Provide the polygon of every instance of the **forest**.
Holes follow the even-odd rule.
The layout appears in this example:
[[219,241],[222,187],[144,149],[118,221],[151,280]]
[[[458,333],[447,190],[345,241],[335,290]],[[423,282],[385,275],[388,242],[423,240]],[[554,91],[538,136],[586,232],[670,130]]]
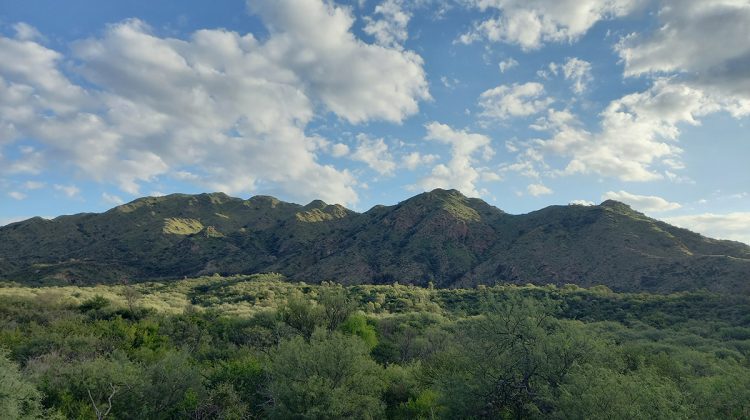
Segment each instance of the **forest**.
[[399,284],[343,286],[332,282],[309,284],[289,281],[277,273],[246,276],[211,276],[166,283],[141,283],[89,286],[30,287],[12,283],[0,284],[0,412],[8,419],[240,419],[273,418],[435,419],[446,418],[645,418],[750,418],[750,297],[701,291],[660,295],[614,293],[606,287],[495,285],[464,289],[442,289]]

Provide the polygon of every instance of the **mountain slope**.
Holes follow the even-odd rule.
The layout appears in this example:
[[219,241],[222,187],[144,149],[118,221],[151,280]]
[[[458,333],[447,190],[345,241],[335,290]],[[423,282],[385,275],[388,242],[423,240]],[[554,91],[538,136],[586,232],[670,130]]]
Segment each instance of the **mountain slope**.
[[467,286],[498,283],[575,284],[586,286],[603,284],[619,291],[650,291],[661,292],[702,289],[726,292],[750,293],[750,247],[741,243],[715,240],[651,219],[619,202],[607,201],[598,206],[553,206],[523,215],[510,215],[478,199],[466,198],[455,190],[436,190],[413,197],[393,206],[377,206],[362,214],[317,200],[305,206],[283,202],[265,195],[243,200],[220,193],[142,198],[100,214],[82,214],[47,220],[36,218],[0,228],[0,279],[29,283],[90,283],[177,277],[219,273],[226,274],[277,271],[293,279],[315,282],[331,278],[344,283],[433,283],[440,287]]

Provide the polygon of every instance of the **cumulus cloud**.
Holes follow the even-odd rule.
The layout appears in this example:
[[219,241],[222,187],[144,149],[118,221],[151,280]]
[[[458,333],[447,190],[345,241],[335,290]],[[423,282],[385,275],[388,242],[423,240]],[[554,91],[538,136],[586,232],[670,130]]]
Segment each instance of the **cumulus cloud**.
[[681,208],[681,204],[674,202],[670,202],[661,197],[655,196],[641,195],[633,194],[622,190],[617,192],[613,191],[606,192],[602,197],[602,200],[614,200],[626,203],[637,210],[645,212],[663,212]]
[[55,184],[53,187],[55,190],[63,193],[69,198],[73,198],[78,196],[79,195],[81,191],[80,190],[77,186],[73,185],[65,185]]
[[382,175],[392,175],[396,168],[396,164],[390,151],[388,146],[382,138],[378,138],[374,139],[364,134],[357,134],[357,145],[354,151],[351,155],[351,159],[365,163],[372,169]]
[[473,28],[459,38],[460,42],[469,43],[482,39],[519,45],[524,50],[538,49],[546,42],[572,42],[584,35],[593,25],[602,20],[624,16],[636,9],[642,1],[638,0],[467,0],[468,4],[483,11],[490,10],[496,13],[496,16],[484,20],[475,24]]
[[27,190],[35,190],[40,189],[45,187],[47,185],[43,182],[37,181],[27,181],[23,183],[23,188]]
[[575,57],[573,57],[568,59],[561,67],[565,79],[572,82],[571,88],[575,94],[581,94],[586,90],[587,86],[593,79],[591,72],[591,64],[588,62]]
[[[71,171],[98,181],[116,183],[125,193],[138,194],[142,184],[164,176],[186,179],[205,188],[237,193],[254,191],[261,182],[269,193],[277,192],[298,200],[318,197],[332,202],[354,203],[356,179],[350,172],[317,162],[319,152],[329,150],[327,140],[304,133],[314,115],[330,111],[351,124],[377,120],[399,123],[418,110],[419,101],[429,98],[422,60],[415,52],[364,43],[350,31],[354,20],[349,10],[320,0],[253,1],[249,6],[264,21],[269,33],[263,40],[225,30],[199,30],[186,39],[156,37],[143,21],[129,20],[108,26],[102,36],[73,43],[76,75],[86,83],[77,85],[60,70],[66,57],[26,37],[0,38],[0,147],[26,137],[40,144],[37,161],[47,170]],[[32,174],[38,166],[28,165],[21,168]],[[3,166],[5,172],[20,159]]]
[[419,180],[418,185],[425,190],[431,190],[435,188],[455,188],[470,196],[481,196],[476,184],[480,179],[482,173],[474,166],[477,160],[477,154],[482,153],[479,158],[490,158],[494,152],[491,146],[491,140],[487,136],[462,130],[456,130],[447,125],[436,122],[432,122],[424,126],[427,130],[426,140],[434,141],[451,146],[451,159],[446,163],[441,163],[433,167],[429,175]]
[[19,201],[23,200],[27,198],[27,195],[24,193],[17,191],[11,191],[7,193],[7,195],[15,200]]
[[45,37],[34,27],[24,22],[19,22],[12,25],[16,35],[16,39],[26,41],[40,40],[44,41]]
[[536,114],[546,109],[555,100],[544,96],[545,93],[543,85],[535,82],[530,82],[522,84],[501,85],[483,92],[479,98],[479,105],[482,109],[481,116],[490,119],[506,119],[512,117],[518,117]]
[[527,186],[527,192],[531,195],[535,197],[552,194],[553,192],[551,189],[540,183],[534,183],[536,184],[531,184]]
[[410,170],[414,170],[420,166],[424,165],[428,165],[433,163],[440,157],[434,154],[423,154],[419,152],[412,152],[402,156],[402,165],[406,168]]
[[701,117],[721,108],[702,91],[685,85],[675,84],[666,79],[656,81],[652,87],[646,91],[626,95],[611,102],[600,114],[600,128],[594,132],[586,130],[575,115],[569,111],[548,110],[547,115],[537,120],[530,128],[550,133],[549,138],[538,138],[526,142],[526,148],[519,152],[534,158],[523,160],[529,165],[534,166],[547,161],[545,157],[553,156],[565,158],[564,167],[556,170],[558,174],[594,174],[615,177],[625,181],[649,181],[664,178],[669,171],[683,168],[680,158],[681,150],[677,144],[681,124],[698,125]]
[[0,144],[11,140],[20,135],[15,125],[32,123],[40,111],[47,111],[52,113],[65,115],[78,110],[87,104],[86,92],[69,81],[58,69],[62,55],[28,39],[13,39],[0,36],[0,113],[1,117],[0,122]]
[[378,44],[388,47],[400,47],[407,40],[408,36],[407,26],[411,17],[410,13],[404,10],[402,0],[385,0],[375,7],[374,13],[379,18],[369,17],[365,17],[366,24],[363,29],[364,32],[374,37]]
[[625,64],[625,76],[672,74],[681,74],[684,79],[692,84],[729,97],[739,97],[746,102],[734,104],[736,114],[750,114],[750,74],[748,70],[750,63],[750,5],[747,1],[727,0],[704,1],[700,0],[663,0],[658,16],[661,26],[651,33],[629,35],[618,44],[617,50]]
[[509,59],[504,60],[499,63],[499,69],[501,73],[505,73],[508,70],[515,67],[519,64],[516,60],[512,58],[507,58]]
[[116,205],[114,206],[120,205],[124,203],[124,200],[118,196],[113,194],[110,194],[106,192],[104,192],[101,197],[104,202],[111,205]]
[[280,63],[284,68],[292,71],[313,97],[320,100],[333,112],[352,123],[357,123],[372,119],[400,122],[407,116],[418,111],[418,101],[430,98],[421,57],[413,52],[367,44],[356,38],[350,31],[355,19],[345,8],[337,7],[320,0],[263,0],[248,2],[250,9],[259,14],[269,28],[271,36],[264,46],[268,57]]
[[595,205],[595,203],[591,201],[587,200],[582,200],[578,199],[580,200],[574,200],[569,203],[570,205],[589,206]]
[[721,214],[707,213],[692,215],[688,215],[664,218],[665,222],[697,232],[713,238],[725,239],[739,241],[750,245],[750,212],[732,212],[734,213]]
[[332,156],[337,157],[341,157],[345,156],[349,154],[350,150],[349,146],[343,143],[335,143],[331,148],[331,152]]
[[558,132],[556,138],[546,145],[552,150],[570,153],[573,158],[564,170],[569,173],[595,173],[612,176],[628,181],[645,181],[662,178],[663,174],[658,171],[659,166],[677,169],[682,165],[679,157],[681,150],[676,144],[680,131],[680,124],[699,125],[698,118],[716,110],[716,105],[700,91],[684,85],[671,84],[667,81],[658,81],[648,91],[627,95],[610,103],[601,115],[601,131],[593,135],[574,129],[566,128]]
[[[726,112],[736,117],[750,115],[750,74],[746,71],[750,62],[750,47],[746,41],[750,35],[750,4],[744,1],[720,0],[715,2],[662,0],[657,17],[661,25],[657,30],[626,36],[617,44],[616,49],[625,65],[625,77],[647,76],[651,85],[645,90],[628,94],[612,101],[600,114],[600,127],[592,130],[584,129],[576,117],[567,110],[549,112],[530,127],[550,133],[549,137],[529,140],[523,153],[531,151],[534,156],[552,156],[566,158],[565,166],[557,170],[558,174],[595,174],[615,177],[627,181],[647,181],[665,178],[673,182],[691,182],[689,178],[677,173],[686,167],[681,160],[679,138],[682,127],[700,124],[703,117],[716,112]],[[550,71],[562,73],[573,82],[573,91],[583,91],[590,76],[590,66],[578,59],[569,59],[566,64],[550,66]],[[519,158],[519,163],[536,168],[547,161]]]

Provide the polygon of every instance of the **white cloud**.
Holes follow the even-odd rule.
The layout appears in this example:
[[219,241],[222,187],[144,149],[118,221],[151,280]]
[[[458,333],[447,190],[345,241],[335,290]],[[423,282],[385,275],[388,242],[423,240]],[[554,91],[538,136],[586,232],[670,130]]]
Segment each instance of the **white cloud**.
[[30,124],[36,119],[36,115],[41,111],[65,115],[87,105],[86,93],[83,89],[71,83],[57,68],[63,57],[58,53],[30,40],[5,38],[0,35],[0,117],[0,144],[14,139],[21,134],[16,126]]
[[714,238],[734,240],[750,244],[750,212],[733,212],[735,213],[719,214],[709,213],[671,217],[662,219],[668,223],[694,231]]
[[626,95],[612,102],[600,113],[601,127],[597,132],[592,133],[583,128],[575,115],[567,111],[549,110],[547,116],[536,121],[531,127],[538,130],[550,132],[551,138],[529,140],[523,153],[531,153],[535,156],[551,156],[567,158],[565,167],[559,170],[559,174],[596,174],[618,178],[625,181],[648,181],[664,178],[667,171],[679,169],[682,165],[680,158],[681,150],[677,145],[680,124],[697,125],[700,117],[719,109],[718,105],[702,92],[685,85],[673,84],[668,80],[659,80],[647,91]]
[[[520,173],[520,174],[529,178],[539,179],[541,175],[535,166],[535,162],[539,159],[533,159],[526,153],[525,153],[518,156],[516,163],[506,163],[501,166],[501,171],[506,172],[510,171]],[[530,151],[534,150],[528,149]]]
[[27,195],[21,192],[17,191],[11,191],[7,193],[7,195],[15,200],[21,201],[27,198]]
[[540,183],[534,183],[536,184],[531,184],[527,186],[527,192],[531,195],[535,197],[552,194],[553,192],[551,189]]
[[495,182],[500,181],[504,178],[498,173],[493,171],[487,170],[482,170],[480,174],[481,178],[482,181],[489,182]]
[[349,146],[343,143],[337,143],[332,146],[331,151],[332,156],[337,157],[342,157],[348,155],[350,151]]
[[37,40],[44,41],[45,39],[39,31],[34,27],[24,22],[18,22],[13,25],[14,30],[16,39],[23,41],[32,41]]
[[588,85],[593,79],[591,72],[591,63],[576,57],[570,57],[563,63],[559,63],[553,62],[549,63],[546,70],[542,69],[537,71],[537,76],[548,81],[553,76],[557,76],[561,74],[566,80],[572,83],[571,89],[574,93],[579,94],[583,93],[586,89]]
[[733,106],[735,114],[750,114],[750,43],[750,3],[744,0],[663,0],[658,16],[661,26],[650,34],[633,34],[623,39],[616,48],[625,64],[625,76],[680,74],[682,79],[694,86],[706,89],[713,94],[735,99]]
[[569,59],[561,66],[565,79],[573,83],[571,87],[574,93],[580,94],[584,92],[587,86],[593,79],[591,72],[591,64],[588,62],[574,57]]
[[447,125],[436,122],[431,122],[425,126],[427,133],[425,139],[449,145],[451,149],[451,159],[445,164],[441,163],[434,167],[429,175],[419,180],[418,185],[425,190],[431,190],[435,188],[454,188],[470,196],[481,196],[476,187],[482,173],[473,166],[476,160],[475,154],[482,151],[484,158],[489,158],[494,152],[490,146],[491,142],[490,138],[484,135],[469,132],[462,130],[455,130]]
[[105,203],[113,205],[120,205],[124,203],[123,199],[116,195],[103,192],[102,195],[102,199]]
[[454,89],[460,84],[460,80],[459,80],[455,78],[450,78],[446,76],[442,76],[441,75],[440,80],[443,85],[444,86],[449,89]]
[[506,119],[511,117],[526,116],[532,115],[540,112],[546,109],[554,100],[551,98],[544,97],[544,86],[535,82],[529,82],[524,84],[501,85],[483,92],[480,96],[479,101],[479,105],[482,109],[481,116],[492,119]]
[[72,198],[74,198],[80,194],[80,190],[77,186],[73,185],[65,185],[55,184],[53,187],[55,190],[64,193],[67,197]]
[[380,15],[380,19],[376,19],[372,17],[364,17],[366,24],[363,29],[364,32],[374,37],[378,44],[388,47],[400,47],[407,40],[408,36],[407,28],[411,15],[403,9],[403,4],[402,0],[385,0],[375,7],[374,14]]
[[509,59],[504,60],[499,63],[499,69],[501,73],[505,73],[506,71],[511,69],[519,65],[518,61],[512,58],[507,58]]
[[35,181],[27,181],[23,183],[23,188],[27,190],[35,190],[40,189],[45,187],[47,185],[43,182]]
[[569,203],[571,205],[590,206],[595,205],[595,203],[591,201],[587,200],[574,200]]
[[640,211],[647,212],[661,212],[673,210],[681,208],[681,204],[674,202],[670,202],[658,196],[637,195],[622,190],[617,192],[611,191],[607,192],[602,196],[602,200],[616,200],[627,204]]
[[382,138],[373,139],[361,133],[357,135],[357,145],[354,151],[350,156],[351,159],[365,163],[372,169],[382,175],[393,175],[396,165],[390,152],[388,146]]
[[372,119],[400,122],[407,116],[416,113],[418,109],[418,101],[430,98],[422,58],[413,52],[367,44],[357,39],[350,31],[354,19],[345,8],[333,6],[320,0],[262,0],[248,2],[249,7],[261,16],[271,32],[271,37],[264,46],[264,53],[301,81],[311,96],[322,101],[330,110],[353,124]]
[[459,38],[460,42],[469,43],[482,39],[486,39],[493,42],[502,42],[516,44],[526,51],[536,49],[548,42],[572,42],[583,36],[597,21],[628,15],[643,1],[637,0],[468,0],[465,2],[483,11],[489,9],[496,11],[499,15],[477,23],[471,30]]
[[[628,94],[611,102],[600,114],[600,129],[591,131],[583,129],[576,118],[554,121],[549,117],[538,120],[531,128],[550,131],[551,138],[528,140],[525,145],[539,154],[567,158],[567,163],[558,174],[595,174],[615,177],[627,181],[647,181],[665,178],[676,183],[695,182],[678,171],[685,169],[678,141],[682,125],[699,125],[705,115],[723,111],[737,117],[750,115],[750,74],[746,71],[750,62],[750,45],[745,41],[750,35],[750,4],[745,1],[719,0],[715,2],[663,0],[658,16],[661,25],[657,31],[628,35],[615,47],[625,64],[625,77],[650,76],[652,85],[644,91]],[[561,69],[567,78],[574,81],[574,90],[585,88],[586,75],[585,66],[571,65],[566,75],[564,65],[549,69],[554,72]],[[580,74],[582,85],[576,80]]]
[[[248,5],[266,24],[269,34],[262,40],[222,29],[197,31],[187,39],[159,38],[141,21],[129,20],[108,26],[103,36],[73,43],[73,57],[64,56],[33,41],[0,37],[0,146],[26,137],[41,143],[36,160],[1,162],[4,172],[76,171],[76,175],[103,182],[112,182],[130,194],[138,194],[141,185],[163,176],[179,178],[189,173],[191,182],[210,189],[236,193],[254,191],[261,182],[268,193],[280,193],[298,201],[318,197],[330,202],[356,203],[355,179],[350,172],[319,163],[317,154],[328,149],[326,140],[304,133],[315,114],[330,111],[353,124],[379,119],[398,123],[418,110],[419,101],[430,98],[421,57],[413,52],[364,43],[350,31],[354,19],[349,10],[320,0],[261,0]],[[62,61],[74,58],[78,78],[85,80],[84,88],[73,83],[60,70]]]
[[674,85],[662,80],[645,92],[630,94],[610,103],[601,115],[602,119],[600,133],[591,136],[576,130],[566,133],[566,129],[558,133],[560,137],[547,145],[554,150],[568,150],[573,152],[573,158],[566,168],[567,173],[587,173],[591,172],[618,177],[627,181],[646,181],[661,178],[663,175],[653,168],[660,163],[665,164],[680,162],[679,157],[681,150],[674,144],[680,132],[679,124],[699,125],[698,117],[714,111],[716,107],[702,92],[683,85]]
[[402,165],[410,170],[414,170],[420,166],[424,165],[428,165],[433,163],[440,157],[434,154],[422,154],[419,152],[412,152],[402,156]]

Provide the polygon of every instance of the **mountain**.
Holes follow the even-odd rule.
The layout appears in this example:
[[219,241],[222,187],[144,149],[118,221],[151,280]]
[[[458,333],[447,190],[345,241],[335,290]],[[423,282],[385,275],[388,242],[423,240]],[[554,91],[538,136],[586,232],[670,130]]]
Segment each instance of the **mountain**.
[[244,200],[219,193],[142,198],[100,214],[80,214],[48,220],[36,218],[0,227],[0,279],[29,284],[82,284],[176,278],[217,273],[225,274],[267,272],[279,272],[292,279],[311,282],[334,280],[349,284],[398,282],[424,285],[431,282],[439,287],[468,287],[480,284],[511,283],[605,285],[616,291],[668,292],[703,289],[720,292],[750,293],[750,246],[736,242],[711,239],[648,217],[619,202],[608,200],[597,206],[553,206],[523,215],[510,215],[478,199],[468,198],[457,191],[439,189],[418,195],[393,206],[376,206],[363,214],[317,200],[304,206],[285,202],[269,196],[257,196]]

